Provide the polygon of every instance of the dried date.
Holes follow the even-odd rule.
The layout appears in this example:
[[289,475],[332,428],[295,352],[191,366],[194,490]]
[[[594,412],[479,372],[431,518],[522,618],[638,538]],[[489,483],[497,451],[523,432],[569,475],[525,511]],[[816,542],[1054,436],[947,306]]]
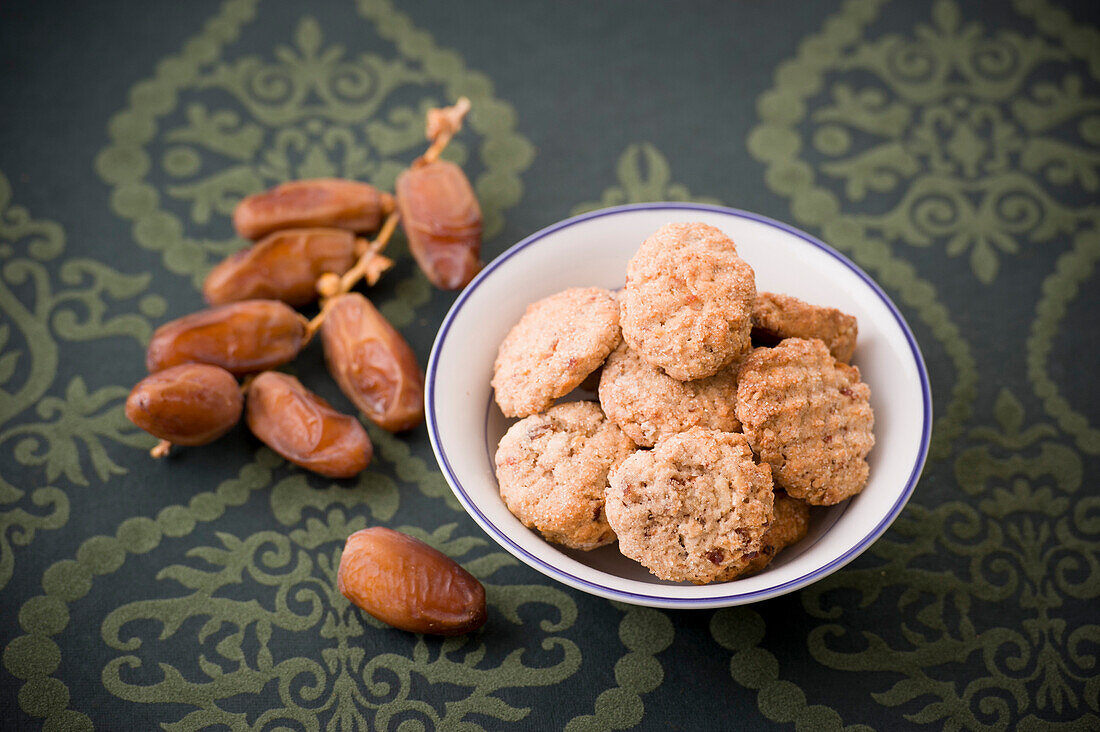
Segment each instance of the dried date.
[[416,165],[400,174],[396,184],[396,198],[410,249],[420,267],[434,285],[447,290],[462,289],[480,270],[482,265],[479,259],[482,230],[482,214],[474,192],[466,176],[460,167],[448,161],[437,160],[423,165]]
[[185,364],[159,371],[145,378],[133,388],[125,404],[125,413],[128,419],[143,430],[161,439],[180,445],[202,445],[211,442],[224,434],[238,422],[242,411],[243,402],[238,383],[231,373],[219,367],[205,364]]
[[326,178],[294,181],[282,184],[265,192],[248,196],[239,203],[234,212],[234,225],[239,235],[247,239],[256,239],[276,230],[298,227],[333,227],[358,232],[367,232],[376,230],[387,213],[393,209],[393,197],[368,184],[349,180]]
[[327,401],[306,389],[296,378],[282,373],[267,371],[257,376],[249,386],[246,419],[253,434],[280,455],[299,466],[330,478],[347,478],[355,476],[367,467],[373,455],[372,443],[359,420],[334,410]]
[[330,372],[344,393],[365,415],[385,429],[396,432],[411,429],[423,420],[424,412],[423,395],[424,375],[411,348],[404,339],[363,295],[356,293],[341,294],[329,304],[321,331],[324,350]]
[[239,376],[276,367],[294,358],[307,341],[308,320],[284,303],[273,300],[248,300],[199,311],[162,325],[155,331],[147,350],[146,365],[151,374],[182,363],[205,363],[219,366]]
[[349,537],[344,548],[338,571],[339,591],[354,604],[376,618],[394,627],[412,632],[442,635],[459,635],[479,629],[487,619],[485,592],[480,582],[450,558],[420,541],[402,533],[379,526],[357,531]]
[[280,231],[270,234],[252,246],[225,259],[208,274],[203,285],[204,298],[211,306],[251,299],[275,299],[297,307],[307,304],[317,299],[316,281],[324,273],[344,274],[356,261],[356,237],[352,232],[333,228],[301,228]]

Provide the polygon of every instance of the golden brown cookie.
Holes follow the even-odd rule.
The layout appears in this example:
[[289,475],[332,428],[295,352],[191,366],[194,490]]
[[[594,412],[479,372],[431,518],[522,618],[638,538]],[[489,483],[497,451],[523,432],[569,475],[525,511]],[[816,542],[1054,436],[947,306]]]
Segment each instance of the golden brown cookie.
[[717,228],[701,223],[678,223],[664,226],[646,240],[629,263],[625,288],[620,297],[623,339],[646,360],[675,378],[686,381],[712,376],[750,348],[751,312],[756,295],[753,269],[738,256],[734,243]]
[[554,406],[544,414],[530,416],[512,425],[500,442],[495,458],[497,478],[501,495],[509,510],[527,526],[537,530],[548,540],[573,548],[587,550],[611,543],[615,540],[603,510],[609,470],[633,452],[635,445],[616,425],[607,420],[596,402],[571,402]]
[[696,426],[730,432],[740,431],[740,423],[735,416],[737,363],[731,364],[712,376],[692,381],[679,381],[648,363],[623,342],[610,356],[604,366],[599,384],[599,399],[605,414],[641,447],[651,447],[662,437],[684,431]]
[[521,319],[509,332],[498,351],[491,383],[500,409],[507,417],[525,417],[546,410],[554,401],[573,390],[598,368],[620,341],[619,314],[618,304],[608,290],[597,288],[572,288],[543,299],[530,305]]
[[773,511],[772,481],[768,465],[757,465],[746,440],[739,434],[694,428],[659,440],[653,450],[638,450],[611,472],[606,497],[606,517],[619,539],[620,552],[641,563],[660,579],[704,584],[720,578],[732,567],[742,568],[746,557],[759,554]]
[[825,342],[833,356],[838,360],[846,363],[850,361],[856,347],[858,327],[856,318],[834,308],[812,305],[789,295],[759,291],[752,313],[753,326],[752,335],[754,341],[764,345],[771,345],[786,338],[820,339]]
[[775,493],[772,520],[762,540],[762,547],[756,556],[745,555],[743,565],[739,567],[731,567],[729,573],[722,576],[721,580],[727,580],[761,571],[768,565],[781,550],[803,539],[808,534],[810,514],[809,506],[805,502],[794,499],[780,491]]
[[865,458],[874,444],[874,416],[869,403],[870,388],[860,380],[860,369],[836,361],[823,341],[789,338],[773,348],[756,348],[742,361],[738,377],[737,415],[750,444],[761,460],[772,466],[775,483],[793,497],[814,505],[832,505],[860,492],[868,480],[869,466]]

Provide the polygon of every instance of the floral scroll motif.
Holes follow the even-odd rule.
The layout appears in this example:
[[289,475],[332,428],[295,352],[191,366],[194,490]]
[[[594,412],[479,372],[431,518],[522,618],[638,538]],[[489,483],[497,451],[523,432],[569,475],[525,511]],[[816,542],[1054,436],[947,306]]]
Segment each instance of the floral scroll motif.
[[[955,463],[956,479],[971,501],[945,501],[933,507],[913,506],[899,519],[891,533],[870,549],[878,562],[832,576],[802,592],[808,611],[830,621],[813,630],[808,641],[813,656],[830,667],[902,675],[891,688],[872,694],[878,702],[891,706],[917,704],[912,721],[944,723],[956,728],[1006,727],[1015,719],[1037,724],[1054,719],[1096,720],[1098,687],[1090,650],[1100,638],[1100,625],[1069,626],[1060,614],[1072,603],[1094,603],[1100,595],[1100,523],[1100,497],[1082,494],[1083,466],[1078,453],[1058,442],[1056,429],[1044,423],[1025,426],[1024,408],[1010,392],[1002,391],[994,407],[998,428],[977,427],[968,434],[973,446],[960,453]],[[902,640],[891,642],[861,617],[846,613],[834,598],[841,587],[857,590],[863,606],[897,594],[896,614],[902,629]],[[982,659],[986,672],[960,687],[937,677],[943,664]],[[999,604],[1017,604],[1025,618],[1019,627],[996,627]],[[938,571],[923,567],[927,560],[942,553],[962,560]]]
[[[866,204],[864,211],[851,217],[865,232],[916,246],[943,246],[949,256],[969,255],[971,270],[986,285],[996,280],[1000,257],[1019,253],[1021,244],[1042,245],[1073,231],[1083,220],[1096,220],[1097,210],[1074,210],[1062,204],[1068,190],[1095,193],[1100,187],[1100,107],[1084,87],[1095,88],[1096,79],[1085,79],[1068,65],[1069,53],[1052,41],[1007,30],[991,31],[977,23],[964,21],[954,0],[936,0],[930,23],[918,24],[911,37],[892,34],[862,44],[833,60],[834,76],[826,76],[823,103],[809,115],[811,138],[822,178],[840,184],[848,201]],[[1052,82],[1049,73],[1054,63],[1061,67]]]
[[[1089,277],[1100,210],[1096,205],[1100,65],[1091,28],[1075,26],[1068,15],[1041,0],[1019,0],[1012,5],[1024,22],[978,24],[966,20],[958,2],[933,0],[928,21],[908,35],[874,32],[890,15],[887,1],[850,0],[776,72],[776,86],[759,98],[762,123],[748,139],[751,153],[767,164],[766,179],[770,189],[789,198],[793,216],[849,252],[920,315],[955,363],[958,379],[952,401],[934,427],[932,457],[942,459],[955,450],[954,473],[931,472],[902,516],[858,563],[802,591],[803,604],[822,623],[808,635],[809,652],[823,665],[874,680],[870,696],[914,722],[949,728],[1090,728],[1100,719],[1100,690],[1094,668],[1100,627],[1087,621],[1100,593],[1098,502],[1084,487],[1084,460],[1067,435],[1086,453],[1095,453],[1095,431],[1058,393],[1045,367],[1055,329],[1077,287]],[[967,255],[977,281],[995,287],[1001,258],[1074,242],[1044,286],[1028,348],[1028,366],[1039,397],[1059,425],[1033,420],[1015,394],[1004,388],[990,409],[995,427],[966,427],[978,375],[967,344],[910,263],[895,258],[897,245],[936,248],[948,257]]]
[[[511,705],[494,693],[508,687],[552,684],[574,673],[581,657],[572,641],[554,634],[571,626],[577,611],[565,593],[550,587],[497,586],[488,582],[495,572],[516,562],[500,552],[468,558],[469,552],[488,543],[481,539],[454,536],[455,523],[429,533],[411,526],[401,528],[464,562],[466,568],[485,582],[493,605],[506,619],[519,624],[519,609],[525,605],[548,605],[555,617],[528,641],[542,646],[555,659],[548,664],[528,665],[523,648],[510,651],[496,666],[485,663],[490,638],[477,635],[438,641],[415,637],[409,654],[376,652],[376,643],[392,646],[393,633],[370,631],[386,627],[352,606],[337,589],[336,574],[345,537],[366,525],[364,517],[349,518],[341,508],[332,508],[322,518],[310,517],[288,533],[265,531],[243,538],[219,532],[219,545],[189,549],[190,563],[166,567],[157,577],[183,589],[184,594],[126,604],[109,614],[102,625],[106,643],[123,652],[103,669],[103,681],[111,692],[129,701],[180,704],[196,708],[166,727],[176,730],[192,730],[220,724],[235,728],[263,729],[280,724],[325,722],[330,728],[389,728],[400,720],[415,719],[434,727],[460,725],[471,714],[510,722],[525,718],[529,710]],[[190,677],[163,661],[151,684],[127,681],[152,658],[164,656],[154,648],[171,641],[193,643],[203,678]],[[241,694],[256,694],[275,683],[279,702],[252,721],[220,703]],[[280,655],[278,649],[304,647],[286,640],[286,634],[317,634],[316,654],[304,657]],[[414,676],[430,686],[465,689],[466,693],[441,705],[430,702],[433,695]],[[248,600],[235,599],[231,588],[244,582],[253,586]],[[158,628],[154,637],[146,637],[138,628]],[[193,638],[185,628],[199,628]]]
[[[121,404],[128,390],[111,385],[90,391],[82,377],[74,375],[64,388],[64,397],[48,395],[57,377],[61,348],[58,341],[83,341],[102,338],[132,337],[143,343],[152,332],[147,316],[162,313],[166,303],[154,294],[139,300],[140,314],[109,315],[112,303],[135,299],[148,289],[149,275],[126,275],[90,258],[60,260],[65,248],[65,234],[57,223],[32,218],[26,209],[12,203],[12,189],[7,179],[0,173],[0,331],[0,445],[23,469],[6,462],[0,478],[0,589],[11,579],[15,560],[13,546],[30,544],[38,530],[58,529],[68,521],[70,506],[68,494],[56,483],[60,477],[75,485],[88,485],[88,464],[101,482],[124,470],[109,456],[105,442],[137,447],[148,446],[150,441],[123,417]],[[29,489],[32,480],[52,484]]]
[[650,143],[631,144],[622,152],[616,167],[617,185],[605,189],[600,200],[580,204],[571,211],[573,215],[605,207],[631,203],[662,201],[692,201],[717,204],[717,200],[709,197],[693,196],[685,185],[671,181],[671,167],[661,151]]
[[[112,206],[119,215],[134,221],[134,239],[145,248],[162,251],[166,268],[200,281],[213,262],[243,246],[229,226],[233,208],[242,197],[290,179],[337,176],[360,179],[392,191],[396,177],[424,145],[423,121],[426,110],[466,93],[473,99],[474,111],[467,130],[444,153],[469,170],[484,211],[486,237],[501,229],[503,210],[518,201],[522,188],[517,174],[530,164],[534,148],[513,130],[515,116],[508,105],[492,97],[491,85],[480,75],[465,69],[460,59],[427,43],[410,48],[384,18],[398,17],[385,0],[362,4],[360,12],[376,23],[381,44],[364,34],[365,52],[326,42],[320,23],[308,15],[299,20],[288,43],[276,46],[270,54],[223,59],[226,50],[217,44],[193,45],[158,68],[158,76],[134,89],[130,108],[114,116],[109,129],[114,142],[97,157],[97,172],[114,187]],[[219,42],[236,38],[239,24],[254,17],[255,0],[230,0],[213,26]],[[400,325],[412,320],[408,308],[427,301],[431,290],[414,276],[416,293],[405,292],[399,304],[387,304]],[[388,41],[394,41],[398,54],[393,57]],[[470,146],[482,152],[475,159]]]

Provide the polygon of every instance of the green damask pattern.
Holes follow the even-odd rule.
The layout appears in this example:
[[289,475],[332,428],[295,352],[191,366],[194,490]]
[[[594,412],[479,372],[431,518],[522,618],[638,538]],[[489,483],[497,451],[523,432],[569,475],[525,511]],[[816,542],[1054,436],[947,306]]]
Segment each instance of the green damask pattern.
[[[244,24],[255,18],[258,0],[229,0],[201,34],[159,65],[156,76],[135,86],[128,109],[112,117],[108,130],[114,142],[96,158],[97,172],[113,187],[112,206],[117,214],[134,221],[133,238],[143,247],[163,252],[164,265],[172,272],[192,276],[197,286],[214,262],[241,247],[228,222],[239,198],[290,179],[333,176],[361,179],[392,191],[396,176],[424,146],[423,121],[426,109],[465,94],[474,105],[468,127],[479,136],[481,171],[472,177],[483,208],[485,235],[489,238],[501,230],[504,210],[518,202],[523,188],[517,175],[531,163],[534,149],[514,130],[515,116],[509,105],[494,98],[488,78],[467,70],[458,56],[435,47],[430,38],[418,34],[386,0],[360,3],[359,11],[399,53],[398,59],[367,52],[353,57],[339,44],[326,44],[320,24],[311,16],[302,16],[289,44],[274,47],[270,59],[251,55],[223,61]],[[399,327],[412,322],[412,309],[427,302],[432,293],[426,279],[418,274],[396,285],[398,296],[381,309]],[[445,154],[469,169],[468,134],[450,144]],[[413,92],[420,98],[414,107],[393,101]],[[168,179],[163,196],[150,180]]]
[[[982,284],[996,287],[1001,256],[1021,254],[1020,247],[1076,242],[1044,285],[1028,347],[1030,375],[1049,411],[1085,452],[1096,453],[1096,432],[1058,393],[1044,366],[1066,305],[1092,273],[1100,211],[1095,205],[1072,208],[1060,202],[1097,190],[1097,55],[1065,21],[1052,22],[1044,2],[1016,2],[1018,12],[1038,18],[1042,37],[965,21],[952,0],[932,2],[928,21],[906,35],[869,33],[886,4],[872,0],[851,0],[776,73],[776,86],[758,102],[763,122],[749,137],[750,152],[767,164],[766,180],[773,190],[790,198],[793,216],[851,254],[919,313],[956,363],[956,384],[948,414],[935,423],[934,457],[946,457],[957,437],[966,436],[953,468],[964,499],[924,506],[919,492],[890,532],[867,552],[872,558],[803,590],[804,608],[824,622],[809,633],[808,648],[818,662],[835,669],[882,675],[884,685],[871,690],[876,703],[907,708],[906,719],[958,729],[1065,726],[1084,729],[1100,723],[1094,651],[1100,625],[1068,625],[1064,613],[1094,604],[1100,592],[1096,495],[1081,495],[1083,460],[1049,423],[1031,422],[1016,395],[1002,389],[992,410],[998,426],[965,429],[976,380],[973,357],[929,284],[919,281],[912,266],[894,258],[890,245],[941,246],[949,257],[969,252],[971,271]],[[999,627],[1007,603],[1022,620],[1020,627]],[[868,620],[896,616],[900,635]],[[1071,64],[1076,55],[1090,61],[1087,79]],[[968,663],[967,681],[959,684],[950,668]],[[851,611],[842,591],[857,592],[859,613]]]
[[[562,649],[561,660],[548,668],[523,664],[522,649],[513,650],[496,668],[481,667],[487,649],[480,635],[435,643],[418,638],[410,656],[378,652],[378,642],[391,634],[367,633],[364,623],[382,630],[386,626],[352,607],[336,588],[336,573],[344,539],[367,524],[363,516],[348,518],[341,508],[329,508],[336,495],[330,490],[323,499],[307,498],[322,510],[322,518],[310,517],[288,533],[264,530],[243,539],[219,532],[220,546],[191,548],[187,555],[202,561],[202,566],[172,565],[158,572],[157,580],[171,580],[191,593],[125,604],[105,617],[102,633],[107,645],[130,654],[151,644],[172,640],[190,618],[204,621],[196,637],[179,639],[200,646],[191,652],[174,650],[185,659],[197,655],[207,681],[187,679],[169,664],[161,663],[157,682],[140,685],[123,680],[143,665],[138,655],[119,655],[102,671],[106,689],[129,702],[185,704],[199,708],[167,726],[176,730],[194,730],[216,725],[259,729],[294,722],[311,727],[328,718],[327,727],[366,728],[388,728],[391,718],[420,719],[434,727],[455,727],[470,714],[516,722],[530,710],[511,706],[493,694],[503,688],[553,683],[575,672],[581,656],[573,641],[553,635],[539,642]],[[554,607],[560,620],[547,628],[551,633],[566,629],[575,621],[576,611],[571,600],[557,588],[491,585],[492,574],[516,561],[498,551],[466,561],[465,567],[484,582],[493,607],[509,621],[520,624],[519,610],[522,605],[544,603]],[[399,527],[458,559],[486,543],[485,539],[453,536],[455,523],[428,533],[416,527]],[[273,682],[278,686],[280,706],[273,706],[253,720],[222,708],[218,701],[259,691]],[[316,633],[323,641],[317,658],[279,657],[279,634]],[[432,685],[455,685],[470,689],[467,698],[449,701],[441,712],[430,700],[439,693],[430,689],[413,694],[412,675],[423,677]],[[220,590],[246,580],[258,586],[247,601],[221,596]],[[145,638],[128,633],[127,627],[149,628],[148,619],[161,629],[157,637]],[[220,638],[211,657],[200,649],[207,638]],[[276,486],[272,494],[273,509],[287,494]],[[158,658],[175,655],[166,651],[145,650]],[[303,480],[290,490],[313,491]],[[388,518],[372,510],[374,519]]]
[[400,437],[368,423],[367,430],[376,451],[376,458],[380,457],[391,464],[396,474],[401,480],[414,483],[424,495],[433,498],[442,498],[445,504],[453,510],[462,512],[461,505],[440,473],[423,459],[413,454],[408,445]]
[[737,683],[758,692],[758,705],[761,712],[774,722],[793,722],[797,730],[867,730],[872,729],[861,725],[845,727],[838,713],[824,705],[808,705],[804,691],[797,684],[779,679],[779,665],[775,656],[759,645],[765,636],[766,623],[761,615],[748,607],[718,610],[711,619],[710,632],[718,644],[734,653],[730,661],[730,674]]
[[645,709],[641,695],[655,690],[663,682],[664,672],[655,655],[669,648],[674,638],[674,628],[666,614],[657,610],[626,605],[622,603],[611,603],[625,614],[619,625],[619,639],[629,651],[615,663],[614,672],[618,686],[602,692],[596,700],[594,714],[575,717],[566,727],[566,732],[582,732],[586,730],[610,730],[629,729],[642,722]]
[[128,554],[145,554],[156,548],[165,537],[176,538],[188,536],[198,524],[219,519],[228,507],[245,504],[251,492],[270,486],[273,476],[272,470],[281,461],[269,451],[261,450],[254,461],[241,470],[238,478],[225,481],[214,491],[196,494],[187,505],[171,505],[160,511],[155,519],[136,517],[122,522],[114,536],[95,536],[85,541],[77,551],[75,560],[64,560],[54,564],[43,574],[42,585],[45,594],[32,597],[24,603],[19,613],[19,623],[25,634],[14,639],[4,650],[3,661],[5,669],[24,682],[18,694],[19,706],[30,716],[45,718],[44,727],[71,730],[93,730],[91,719],[83,713],[69,708],[70,696],[67,685],[51,675],[61,666],[61,649],[51,638],[64,630],[70,621],[69,605],[83,598],[92,588],[94,576],[116,572],[124,563]]
[[1048,413],[1056,418],[1061,429],[1075,436],[1079,448],[1092,456],[1100,453],[1100,430],[1090,425],[1086,417],[1075,411],[1061,394],[1047,372],[1047,362],[1059,324],[1066,311],[1067,306],[1093,274],[1100,255],[1100,231],[1085,231],[1075,236],[1073,249],[1061,256],[1054,271],[1043,284],[1043,298],[1036,307],[1037,317],[1032,325],[1027,345],[1029,375],[1035,387],[1036,394],[1042,399]]
[[656,147],[648,142],[628,146],[620,156],[616,169],[617,186],[606,188],[599,201],[583,203],[573,208],[571,214],[575,215],[601,208],[629,203],[637,203],[661,201],[692,201],[703,203],[718,204],[717,200],[709,197],[693,196],[685,185],[671,182],[671,171],[668,161]]
[[[346,729],[513,728],[622,729],[697,721],[668,714],[686,695],[673,684],[695,632],[714,643],[705,701],[751,726],[764,720],[802,730],[918,725],[951,729],[1090,729],[1100,725],[1099,626],[1090,621],[1100,593],[1100,503],[1088,475],[1100,446],[1095,419],[1074,398],[1056,351],[1071,335],[1067,317],[1093,283],[1099,250],[1100,31],[1041,0],[1020,0],[976,23],[969,0],[932,0],[905,9],[923,18],[899,26],[896,0],[847,0],[807,38],[758,100],[759,123],[747,140],[769,190],[789,201],[792,219],[850,254],[919,319],[918,337],[935,370],[937,414],[930,474],[895,527],[856,563],[793,597],[693,618],[681,614],[594,601],[534,575],[476,533],[435,468],[425,441],[371,429],[377,462],[355,481],[335,483],[304,475],[263,449],[231,479],[218,467],[208,485],[187,485],[179,504],[126,519],[100,536],[71,520],[92,496],[107,495],[148,444],[121,416],[125,385],[104,384],[65,365],[85,348],[139,350],[168,303],[149,289],[163,275],[133,275],[66,253],[65,232],[14,204],[11,186],[0,174],[0,443],[8,456],[0,475],[0,585],[20,627],[2,651],[18,725],[28,715],[51,730],[117,726],[123,713],[173,729]],[[511,105],[496,98],[493,84],[384,0],[359,0],[364,52],[338,42],[329,6],[271,12],[257,0],[228,0],[203,30],[132,89],[127,107],[109,121],[110,142],[94,162],[115,213],[132,223],[133,238],[190,287],[216,259],[243,244],[230,235],[229,214],[239,196],[295,176],[349,175],[385,185],[420,148],[423,108],[465,94],[475,100],[469,128],[449,152],[473,174],[491,238],[524,191],[519,177],[534,156]],[[334,589],[343,537],[366,524],[393,525],[453,555],[487,584],[491,625],[469,638],[443,641],[396,633],[356,610]],[[1027,382],[979,391],[978,360],[990,356],[951,289],[962,281],[981,298],[1037,297],[1031,328],[1006,346],[1026,351]],[[702,199],[674,179],[698,160],[668,160],[653,142],[625,143],[607,154],[606,189],[572,212],[629,202]],[[433,321],[446,303],[407,266],[385,281],[383,311],[399,327]],[[56,554],[34,590],[18,548],[63,527],[74,530],[72,547]],[[760,714],[723,704],[733,684],[750,691]],[[1034,291],[1017,289],[1023,276],[1061,252],[1051,272],[1034,271]],[[526,134],[558,134],[525,117]],[[263,46],[246,35],[263,27]],[[175,464],[174,479],[193,474]]]
[[[129,555],[153,551],[166,539],[186,539],[199,524],[221,519],[228,507],[244,505],[252,492],[269,488],[272,516],[286,531],[262,531],[244,538],[219,531],[219,546],[193,546],[186,554],[200,564],[170,565],[157,573],[157,581],[171,581],[185,593],[124,604],[106,616],[101,629],[105,644],[122,652],[102,670],[104,687],[121,698],[135,703],[182,704],[196,708],[165,728],[191,731],[222,723],[233,729],[265,729],[274,724],[297,722],[308,727],[369,727],[365,712],[383,729],[391,717],[426,719],[434,725],[453,726],[471,714],[511,721],[523,719],[530,710],[513,706],[493,694],[501,689],[552,684],[577,672],[581,653],[574,642],[558,634],[575,623],[578,611],[568,595],[555,587],[491,583],[493,574],[518,563],[503,552],[483,553],[463,565],[482,580],[497,620],[521,625],[520,608],[545,604],[555,615],[539,624],[546,637],[528,639],[560,657],[551,666],[526,665],[522,648],[509,650],[497,667],[487,668],[482,661],[493,635],[430,642],[420,637],[407,657],[393,652],[368,656],[363,644],[385,644],[396,632],[367,635],[363,623],[380,630],[385,626],[351,607],[336,588],[335,575],[344,539],[366,525],[366,518],[346,513],[364,506],[376,522],[392,519],[399,498],[387,477],[368,470],[353,489],[334,486],[319,491],[298,475],[271,485],[279,459],[262,449],[253,463],[212,492],[197,494],[188,505],[169,506],[154,519],[136,518],[125,520],[114,537],[96,536],[84,542],[73,560],[56,563],[42,577],[46,595],[30,599],[19,614],[26,634],[14,640],[4,652],[6,669],[25,681],[19,702],[26,713],[47,718],[47,724],[91,726],[86,715],[66,709],[68,693],[63,683],[49,676],[60,666],[60,650],[50,638],[68,625],[67,606],[91,592],[95,576],[119,572]],[[143,663],[137,652],[151,645],[174,641],[201,645],[216,637],[215,657],[204,651],[179,653],[186,658],[196,657],[208,681],[196,682],[162,661],[155,683],[128,682]],[[454,537],[455,523],[429,532],[414,526],[397,527],[458,559],[489,543],[484,538]],[[255,720],[223,708],[218,701],[258,692],[274,681],[283,706],[271,708]],[[471,690],[465,700],[448,702],[442,712],[427,700],[412,696],[412,673],[434,684],[457,685]],[[287,633],[307,633],[323,639],[318,658],[276,658],[271,648]],[[219,592],[245,582],[254,587],[246,601]],[[157,623],[156,637],[143,639],[127,630],[153,628],[144,620]],[[203,621],[194,637],[181,630],[192,617]]]
[[[904,675],[890,688],[874,693],[877,702],[893,706],[932,696],[913,721],[945,723],[955,728],[1004,727],[1013,719],[1039,725],[1049,716],[1096,722],[1096,683],[1087,646],[1100,636],[1100,626],[1090,625],[1069,629],[1058,613],[1068,600],[1094,601],[1100,593],[1099,528],[1094,520],[1100,497],[1078,494],[1082,483],[1082,463],[1075,451],[1049,439],[1058,435],[1048,423],[1025,426],[1024,409],[1012,394],[1003,390],[995,406],[998,428],[981,427],[971,430],[968,440],[976,445],[960,453],[954,468],[959,485],[973,501],[953,501],[929,508],[916,504],[899,519],[889,538],[869,550],[881,563],[830,577],[802,593],[809,612],[834,621],[820,626],[809,637],[810,648],[818,660],[837,669],[890,671]],[[906,640],[893,646],[872,630],[863,628],[864,651],[843,651],[853,633],[852,619],[828,598],[838,588],[854,588],[869,605],[894,585],[902,589],[896,612],[906,626]],[[937,678],[937,669],[950,662],[974,657],[983,659],[988,675],[975,677],[962,688]],[[1020,628],[982,626],[997,619],[994,608],[1006,602],[1018,603],[1028,616]],[[944,551],[963,560],[969,571],[948,567],[935,571],[918,567],[921,559]]]
[[[1055,84],[1036,72],[1053,61],[1067,61],[1070,55],[1056,43],[1006,30],[990,35],[980,24],[964,22],[954,1],[944,0],[933,4],[930,24],[918,24],[910,38],[890,33],[827,60],[839,76],[824,89],[828,98],[811,113],[813,150],[821,156],[815,167],[832,187],[841,188],[847,202],[867,202],[872,210],[849,215],[863,233],[916,246],[942,245],[951,257],[968,252],[972,273],[986,285],[996,280],[1000,254],[1018,254],[1020,242],[1040,246],[1084,223],[1097,221],[1098,207],[1074,209],[1058,203],[1057,189],[1074,184],[1089,192],[1100,189],[1100,154],[1093,149],[1100,139],[1095,99],[1088,96],[1081,78],[1068,69]],[[776,177],[806,176],[806,164],[775,172]],[[1049,135],[1066,125],[1077,133],[1075,141]],[[823,213],[827,204],[801,201]]]
[[[65,232],[54,222],[33,219],[26,209],[12,203],[12,189],[6,177],[0,172],[0,336],[0,449],[9,451],[23,468],[16,475],[0,475],[0,589],[11,579],[15,560],[14,546],[28,545],[39,530],[56,530],[69,521],[70,499],[58,480],[86,487],[88,464],[100,482],[126,471],[108,456],[104,441],[145,448],[153,443],[125,419],[120,406],[129,390],[112,385],[90,391],[82,376],[74,376],[64,387],[64,397],[46,395],[56,379],[61,352],[59,342],[130,336],[144,344],[152,332],[147,317],[162,314],[166,302],[153,294],[139,300],[140,314],[108,316],[109,302],[133,300],[147,290],[151,275],[125,275],[95,260],[84,258],[67,259],[53,272],[49,265],[57,262],[65,247]],[[31,481],[48,483],[28,491]]]

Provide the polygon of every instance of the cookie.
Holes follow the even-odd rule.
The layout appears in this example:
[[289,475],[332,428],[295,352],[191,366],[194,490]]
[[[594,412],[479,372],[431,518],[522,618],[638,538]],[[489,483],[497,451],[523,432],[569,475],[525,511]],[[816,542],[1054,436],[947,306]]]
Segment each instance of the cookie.
[[740,424],[735,415],[736,393],[736,362],[724,368],[715,375],[694,381],[681,381],[673,378],[647,362],[623,342],[609,357],[603,368],[598,391],[601,405],[607,417],[617,424],[639,447],[652,447],[659,439],[697,426],[722,431],[735,432],[740,430]]
[[743,426],[743,432],[760,459],[772,466],[775,483],[793,497],[814,505],[832,505],[861,492],[870,473],[866,457],[874,444],[873,428],[874,416],[869,403],[870,388],[860,381],[859,369],[835,360],[822,340],[784,339],[775,348],[757,348],[744,358],[739,369],[736,413]]
[[509,332],[498,351],[491,383],[497,403],[506,417],[524,417],[544,411],[557,399],[572,391],[597,369],[620,341],[619,306],[608,290],[597,288],[572,288],[543,299],[530,305],[521,319]]
[[761,571],[769,565],[779,551],[803,539],[808,532],[810,515],[809,506],[804,502],[791,498],[781,491],[774,495],[773,518],[762,540],[762,547],[756,556],[746,555],[744,564],[739,568],[731,568],[731,572],[720,579],[727,580]]
[[661,579],[702,584],[721,579],[732,568],[742,569],[747,557],[758,555],[773,512],[772,476],[767,465],[757,465],[744,435],[694,428],[659,440],[653,450],[636,452],[611,471],[606,498],[606,517],[619,539],[620,552],[642,564]]
[[623,339],[648,362],[674,378],[685,381],[713,376],[750,347],[751,311],[756,295],[753,269],[738,256],[734,243],[717,228],[699,223],[678,223],[664,226],[645,241],[629,263],[625,289],[620,296]]
[[596,402],[571,402],[554,406],[544,414],[530,416],[512,425],[500,442],[495,458],[497,478],[502,498],[510,511],[526,526],[538,530],[547,540],[573,548],[587,550],[615,542],[604,511],[604,494],[608,484],[608,472],[634,451],[634,444],[615,424],[607,420]]
[[752,340],[762,345],[772,345],[786,338],[820,339],[825,342],[835,359],[846,363],[850,361],[855,350],[858,331],[856,318],[834,308],[812,305],[789,295],[761,291],[757,296],[752,314]]

